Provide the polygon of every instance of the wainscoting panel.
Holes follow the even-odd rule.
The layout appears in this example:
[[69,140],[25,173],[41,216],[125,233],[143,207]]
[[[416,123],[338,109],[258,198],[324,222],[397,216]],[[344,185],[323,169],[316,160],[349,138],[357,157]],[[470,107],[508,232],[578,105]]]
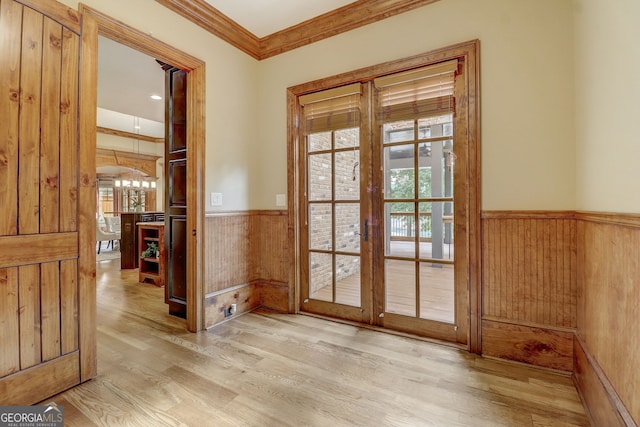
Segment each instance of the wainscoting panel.
[[205,326],[209,327],[225,320],[223,309],[232,303],[237,303],[237,315],[260,306],[279,311],[288,311],[290,290],[288,281],[290,268],[287,239],[287,231],[288,217],[285,211],[242,211],[214,213],[207,214],[205,224]]
[[577,287],[576,273],[576,231],[575,214],[571,212],[501,212],[483,212],[482,217],[482,270],[483,318],[499,319],[547,327],[576,328]]
[[[640,318],[640,215],[587,213],[578,212],[577,216],[578,222],[578,282],[580,291],[578,303],[578,334],[584,351],[601,369],[599,375],[601,381],[591,381],[584,384],[597,384],[610,383],[617,396],[609,395],[609,400],[619,401],[622,415],[628,410],[630,422],[640,423],[640,329],[638,325]],[[587,400],[588,406],[597,405],[598,398],[589,400],[589,390],[580,390]]]

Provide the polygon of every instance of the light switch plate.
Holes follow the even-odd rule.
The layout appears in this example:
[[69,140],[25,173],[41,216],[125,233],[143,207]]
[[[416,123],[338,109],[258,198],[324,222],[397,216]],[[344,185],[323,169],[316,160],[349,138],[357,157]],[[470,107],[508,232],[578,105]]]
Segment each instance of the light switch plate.
[[284,194],[277,194],[276,197],[276,206],[286,206],[286,195]]
[[222,193],[218,193],[212,192],[211,195],[211,206],[222,206]]

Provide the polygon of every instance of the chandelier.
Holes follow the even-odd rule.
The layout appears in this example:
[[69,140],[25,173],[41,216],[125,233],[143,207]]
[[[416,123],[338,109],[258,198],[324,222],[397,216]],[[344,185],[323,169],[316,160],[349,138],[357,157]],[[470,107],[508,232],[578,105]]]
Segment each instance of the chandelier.
[[[157,185],[156,182],[156,178],[142,175],[139,167],[135,167],[132,175],[128,177],[114,180],[114,186],[117,188],[140,190],[155,190]],[[140,130],[140,122],[139,117],[134,117],[133,125],[136,135],[139,136]],[[140,154],[139,149],[140,142],[139,137],[136,137],[132,151],[138,155]]]

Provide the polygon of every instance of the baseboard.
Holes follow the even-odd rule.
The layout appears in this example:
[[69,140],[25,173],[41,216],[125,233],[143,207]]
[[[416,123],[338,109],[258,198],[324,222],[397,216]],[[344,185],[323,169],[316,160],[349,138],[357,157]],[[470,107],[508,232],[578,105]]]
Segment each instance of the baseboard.
[[482,354],[503,359],[526,363],[532,365],[568,372],[573,372],[573,332],[564,330],[536,327],[492,320],[482,320]]
[[574,371],[573,380],[582,400],[591,424],[595,426],[622,427],[637,427],[636,423],[617,394],[614,388],[596,361],[588,352],[584,343],[577,333],[574,339]]

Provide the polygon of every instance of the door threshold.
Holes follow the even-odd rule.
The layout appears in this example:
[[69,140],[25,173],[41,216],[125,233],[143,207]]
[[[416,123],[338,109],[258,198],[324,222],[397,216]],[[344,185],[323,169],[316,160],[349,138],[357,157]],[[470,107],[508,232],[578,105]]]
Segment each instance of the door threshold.
[[387,334],[408,338],[440,345],[469,352],[468,346],[418,335],[394,330],[392,329],[382,327],[348,320],[341,319],[303,311],[299,311],[295,314],[298,314],[321,319],[357,327]]

